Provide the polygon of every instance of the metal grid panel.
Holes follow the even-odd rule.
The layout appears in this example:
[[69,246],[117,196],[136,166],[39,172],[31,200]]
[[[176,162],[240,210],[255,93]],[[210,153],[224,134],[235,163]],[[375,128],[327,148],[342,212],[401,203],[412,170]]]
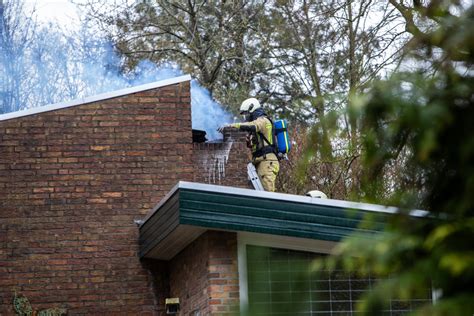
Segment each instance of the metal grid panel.
[[[323,255],[311,253],[254,246],[247,245],[247,256],[249,308],[253,315],[350,315],[359,315],[355,310],[361,296],[378,281],[373,278],[358,278],[351,274],[342,271],[330,272],[307,273],[314,259]],[[427,291],[426,296],[417,300],[408,301],[392,300],[390,306],[384,311],[384,315],[406,315],[419,305],[431,301],[431,292]]]

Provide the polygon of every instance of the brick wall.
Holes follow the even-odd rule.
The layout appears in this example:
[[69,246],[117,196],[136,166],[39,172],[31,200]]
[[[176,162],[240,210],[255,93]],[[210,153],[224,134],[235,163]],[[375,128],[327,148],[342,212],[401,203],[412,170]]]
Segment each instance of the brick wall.
[[176,297],[180,299],[180,315],[193,315],[193,311],[200,311],[202,315],[208,315],[208,293],[207,289],[208,285],[208,274],[207,270],[208,260],[208,238],[206,232],[182,251],[169,262],[169,267],[170,289],[169,297]]
[[153,278],[137,257],[138,243],[138,229],[132,220],[143,217],[179,180],[193,181],[191,118],[189,82],[169,86],[106,100],[0,122],[0,315],[13,315],[12,298],[15,290],[26,295],[35,310],[54,307],[65,307],[70,314],[111,314],[159,314],[163,304],[154,294]]
[[239,281],[238,268],[237,233],[213,231],[209,233],[209,264],[208,273],[209,285],[208,289],[209,295],[210,315],[220,315],[229,314],[239,310]]
[[[192,312],[197,305],[202,315],[228,311],[238,300],[238,284],[235,234],[218,232],[206,233],[171,263],[148,260],[141,262],[138,257],[138,230],[133,220],[142,218],[179,180],[248,187],[246,167],[250,157],[244,143],[245,133],[227,131],[223,142],[192,144],[190,97],[190,84],[186,82],[114,98],[0,122],[0,315],[13,315],[12,297],[16,291],[26,296],[35,310],[57,307],[66,309],[70,315],[131,315],[164,315],[164,298],[175,293],[182,300],[184,309]],[[186,265],[174,264],[181,261],[190,263]],[[185,275],[187,284],[181,279]]]
[[236,233],[209,231],[202,235],[170,261],[169,265],[170,287],[170,297],[179,297],[181,306],[180,315],[229,315],[238,310],[239,300],[239,285],[237,257],[237,240]]

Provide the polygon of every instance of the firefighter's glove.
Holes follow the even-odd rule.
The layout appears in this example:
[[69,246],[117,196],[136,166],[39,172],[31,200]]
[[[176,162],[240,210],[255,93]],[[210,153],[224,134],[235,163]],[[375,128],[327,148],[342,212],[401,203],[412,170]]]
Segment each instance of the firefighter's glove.
[[232,125],[234,124],[225,124],[221,126],[217,129],[219,131],[217,132],[224,133],[224,129],[227,128],[235,127]]

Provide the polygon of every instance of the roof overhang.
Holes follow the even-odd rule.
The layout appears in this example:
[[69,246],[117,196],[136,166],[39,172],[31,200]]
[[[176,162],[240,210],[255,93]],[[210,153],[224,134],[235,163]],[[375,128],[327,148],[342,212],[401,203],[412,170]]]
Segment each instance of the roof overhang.
[[[139,229],[140,248],[139,253],[140,257],[167,260],[172,258],[206,230],[218,230],[238,232],[250,232],[269,235],[293,237],[303,239],[337,242],[355,231],[372,235],[383,228],[387,216],[397,212],[396,208],[377,205],[294,195],[188,182],[179,182],[145,218]],[[376,214],[375,225],[370,229],[358,227],[367,213]]]

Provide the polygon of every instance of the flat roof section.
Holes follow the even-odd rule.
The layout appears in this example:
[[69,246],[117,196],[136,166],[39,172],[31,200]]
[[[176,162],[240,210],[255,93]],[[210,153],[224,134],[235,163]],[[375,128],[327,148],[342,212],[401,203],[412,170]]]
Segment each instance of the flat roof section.
[[7,113],[0,115],[0,121],[3,121],[26,116],[62,109],[75,106],[99,101],[122,96],[134,93],[171,85],[191,80],[191,75],[185,75],[177,77],[163,80],[138,86],[123,89],[87,97],[59,103],[36,107],[24,110]]
[[[384,227],[387,217],[396,212],[396,208],[370,204],[327,199],[321,199],[294,195],[188,182],[179,182],[145,218],[139,228],[140,257],[168,260],[172,258],[206,230],[218,230],[238,232],[247,232],[333,242],[337,242],[355,231],[372,235]],[[375,228],[363,229],[358,226],[367,213],[377,214]]]

